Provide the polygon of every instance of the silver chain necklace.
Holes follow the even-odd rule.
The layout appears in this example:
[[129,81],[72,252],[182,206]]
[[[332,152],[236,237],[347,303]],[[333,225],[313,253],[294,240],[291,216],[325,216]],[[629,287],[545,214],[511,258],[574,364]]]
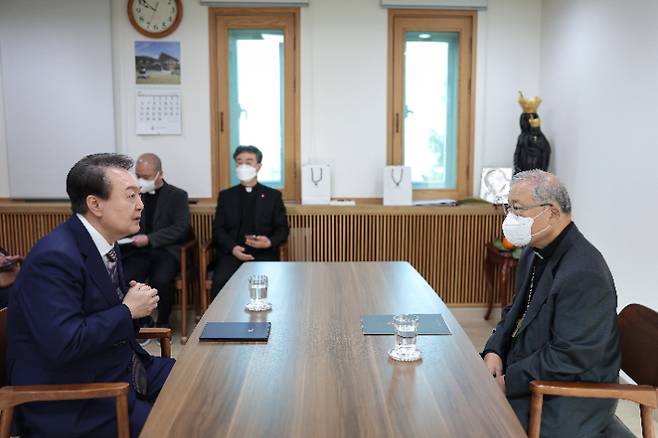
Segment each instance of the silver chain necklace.
[[525,318],[529,309],[534,291],[534,281],[536,268],[533,264],[533,266],[531,274],[531,278],[526,306],[526,307],[522,316],[518,321],[514,331],[511,337],[516,337]]

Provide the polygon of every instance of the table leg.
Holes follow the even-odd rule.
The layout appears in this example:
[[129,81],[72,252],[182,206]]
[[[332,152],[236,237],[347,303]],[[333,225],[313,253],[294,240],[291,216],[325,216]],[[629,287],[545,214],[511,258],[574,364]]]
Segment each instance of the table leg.
[[508,304],[509,284],[509,280],[511,269],[511,264],[507,259],[502,265],[499,279],[500,293],[501,309],[505,308]]
[[488,298],[488,307],[484,317],[485,320],[488,320],[490,316],[492,310],[494,298],[493,277],[493,267],[488,253],[485,257],[485,278],[487,290]]

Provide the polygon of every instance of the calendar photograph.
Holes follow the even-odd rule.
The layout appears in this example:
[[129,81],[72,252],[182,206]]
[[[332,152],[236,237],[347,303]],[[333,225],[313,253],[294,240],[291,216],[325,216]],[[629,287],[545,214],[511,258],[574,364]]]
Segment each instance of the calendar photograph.
[[136,84],[141,85],[180,85],[181,81],[180,50],[180,42],[170,41],[135,41],[135,64]]

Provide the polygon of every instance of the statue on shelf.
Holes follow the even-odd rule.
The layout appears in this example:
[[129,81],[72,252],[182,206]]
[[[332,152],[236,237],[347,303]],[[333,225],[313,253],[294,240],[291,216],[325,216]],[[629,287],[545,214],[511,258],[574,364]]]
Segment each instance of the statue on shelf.
[[540,124],[541,122],[536,111],[542,100],[537,96],[527,100],[519,90],[519,97],[518,101],[522,108],[523,112],[520,117],[520,121],[521,133],[518,138],[516,149],[514,155],[514,174],[525,170],[540,169],[546,171],[548,168],[551,150],[549,143],[541,131]]

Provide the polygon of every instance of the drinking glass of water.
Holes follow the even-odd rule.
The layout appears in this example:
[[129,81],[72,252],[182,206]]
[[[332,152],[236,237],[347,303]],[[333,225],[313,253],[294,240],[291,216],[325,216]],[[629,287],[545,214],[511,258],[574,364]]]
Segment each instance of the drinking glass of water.
[[249,303],[245,307],[251,311],[264,311],[272,309],[272,304],[267,300],[268,284],[268,279],[267,275],[261,274],[256,274],[249,276],[248,281],[250,299]]
[[395,330],[395,347],[391,349],[388,353],[391,358],[395,360],[409,362],[421,359],[421,352],[416,346],[416,339],[419,320],[417,315],[407,314],[394,315],[392,323]]

